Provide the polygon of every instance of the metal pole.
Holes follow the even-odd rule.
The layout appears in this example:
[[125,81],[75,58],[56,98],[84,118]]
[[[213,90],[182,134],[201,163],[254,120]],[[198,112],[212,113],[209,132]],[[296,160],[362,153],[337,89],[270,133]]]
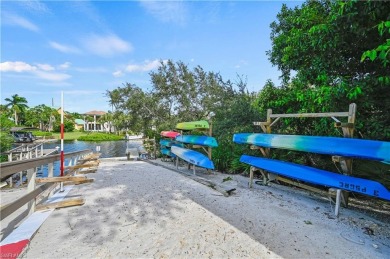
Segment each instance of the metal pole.
[[[64,107],[63,90],[61,93],[61,128],[60,126],[61,132],[61,152],[60,159],[61,157],[60,172],[60,176],[64,176]],[[63,186],[63,182],[61,182],[60,187],[60,191],[64,191]]]

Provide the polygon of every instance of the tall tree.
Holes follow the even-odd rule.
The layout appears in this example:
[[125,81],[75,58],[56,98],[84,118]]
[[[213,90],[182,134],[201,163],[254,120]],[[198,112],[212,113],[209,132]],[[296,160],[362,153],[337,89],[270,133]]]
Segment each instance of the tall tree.
[[388,21],[390,17],[390,6],[387,2],[379,1],[307,1],[300,6],[293,9],[283,6],[275,21],[271,25],[272,48],[268,53],[271,62],[282,70],[283,89],[288,92],[281,103],[287,108],[295,107],[295,112],[300,111],[304,112],[345,110],[349,103],[354,102],[358,104],[358,129],[365,137],[380,139],[390,139],[390,130],[387,126],[390,122],[390,116],[387,105],[390,101],[390,82],[385,80],[379,81],[378,77],[388,76],[388,68],[383,66],[380,60],[373,62],[364,59],[361,63],[362,54],[367,50],[373,49],[385,42],[387,35],[379,34],[377,26],[382,21]]
[[14,117],[14,121],[17,126],[18,124],[18,115],[19,113],[23,113],[28,107],[26,98],[22,97],[17,94],[13,95],[12,94],[11,98],[5,98],[5,101],[8,102],[5,106],[13,111]]

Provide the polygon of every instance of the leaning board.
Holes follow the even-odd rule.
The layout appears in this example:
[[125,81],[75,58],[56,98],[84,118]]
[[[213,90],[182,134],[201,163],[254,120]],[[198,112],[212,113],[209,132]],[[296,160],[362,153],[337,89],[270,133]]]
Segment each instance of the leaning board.
[[211,147],[216,147],[219,145],[214,137],[203,136],[193,135],[180,135],[175,138],[175,141],[183,143],[191,144],[195,145],[199,145]]
[[244,155],[242,155],[239,161],[255,167],[264,169],[268,171],[295,179],[304,181],[310,183],[336,188],[359,193],[384,199],[390,200],[390,194],[389,190],[378,182],[373,181],[349,176],[322,170],[302,165],[276,160]]
[[348,138],[326,137],[291,135],[244,133],[233,134],[233,142],[240,144],[250,144],[270,148],[277,148],[325,154],[368,159],[386,162],[390,162],[390,142],[368,140]]
[[175,146],[171,146],[171,152],[180,158],[191,164],[201,167],[209,169],[214,169],[214,165],[212,161],[206,156],[203,154],[196,151]]

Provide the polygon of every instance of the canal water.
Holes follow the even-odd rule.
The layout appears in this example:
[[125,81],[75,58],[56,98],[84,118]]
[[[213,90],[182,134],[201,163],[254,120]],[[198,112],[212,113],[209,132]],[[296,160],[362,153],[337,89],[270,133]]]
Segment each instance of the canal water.
[[[127,140],[119,141],[109,141],[95,142],[91,142],[79,141],[76,140],[72,141],[64,141],[64,153],[79,151],[87,149],[97,153],[97,147],[101,147],[99,153],[101,153],[101,158],[120,157],[126,157],[126,148],[137,148],[142,145],[142,141],[138,140],[134,140],[126,141]],[[44,144],[43,149],[53,149],[58,148],[60,151],[61,141],[56,141],[54,142],[49,142]],[[38,169],[37,176],[40,177],[46,177],[48,174],[47,166]],[[60,176],[60,162],[56,161],[54,164],[54,176]],[[69,163],[67,159],[65,159],[65,167]]]
[[[122,157],[126,156],[125,152],[127,147],[131,148],[135,148],[139,147],[143,142],[139,140],[135,140],[127,141],[126,140],[120,141],[109,141],[95,142],[91,142],[79,141],[75,140],[73,141],[64,141],[64,152],[66,153],[88,149],[95,152],[97,147],[100,147],[101,158],[118,157]],[[60,141],[44,143],[44,149],[53,149],[61,146]]]

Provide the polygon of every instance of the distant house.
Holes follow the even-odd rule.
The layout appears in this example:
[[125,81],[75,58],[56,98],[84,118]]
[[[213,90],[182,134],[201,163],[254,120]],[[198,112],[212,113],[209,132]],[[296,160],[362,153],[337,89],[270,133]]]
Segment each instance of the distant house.
[[[84,116],[84,130],[87,131],[109,132],[114,132],[114,128],[111,122],[107,122],[103,123],[103,124],[98,121],[100,117],[106,114],[106,112],[102,111],[92,110],[94,111],[90,111],[83,114]],[[86,116],[90,116],[94,118],[93,119],[92,121],[88,121]]]
[[85,121],[81,119],[75,119],[75,123],[74,126],[76,130],[80,130],[84,129],[85,125]]

